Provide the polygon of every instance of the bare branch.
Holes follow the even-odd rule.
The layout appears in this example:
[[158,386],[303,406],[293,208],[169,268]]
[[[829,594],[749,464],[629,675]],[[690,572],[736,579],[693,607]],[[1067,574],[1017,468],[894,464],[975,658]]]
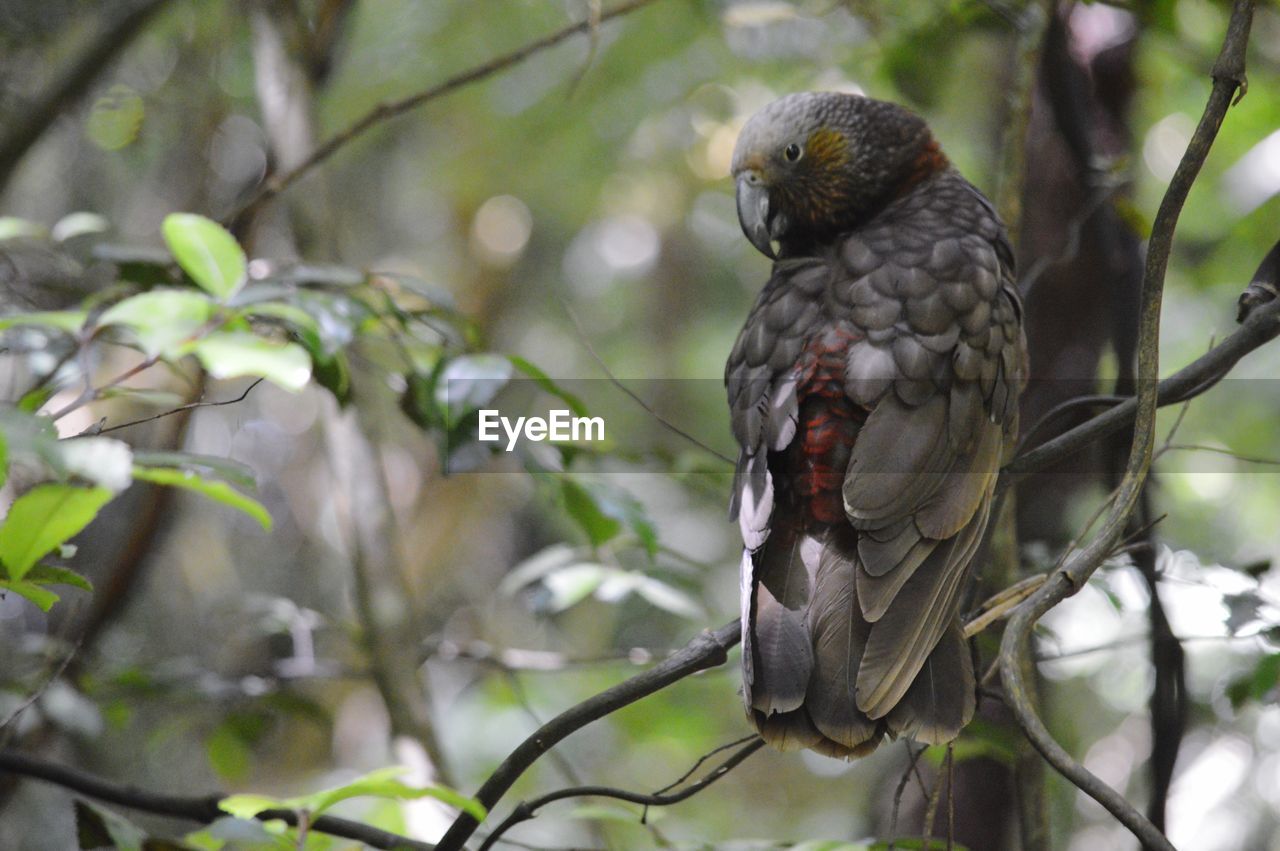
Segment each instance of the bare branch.
[[[229,815],[217,806],[226,795],[218,793],[201,796],[182,796],[153,792],[126,785],[111,783],[89,774],[9,750],[0,750],[0,772],[40,779],[92,798],[136,810],[207,824]],[[432,851],[433,845],[342,818],[322,815],[307,819],[307,827],[313,831],[359,841],[375,848],[415,851]],[[260,821],[280,820],[294,827],[301,825],[298,811],[286,809],[271,809],[259,813],[255,818]]]
[[[764,745],[764,741],[754,735],[747,737],[748,741],[705,776],[678,792],[665,794],[665,790],[649,794],[643,794],[606,786],[584,786],[561,789],[517,805],[504,821],[487,836],[481,845],[479,851],[489,851],[505,832],[517,824],[534,818],[540,808],[557,801],[578,797],[604,797],[643,805],[647,808],[651,806],[668,806],[686,800],[717,781]],[[665,788],[669,789],[682,782],[706,760],[705,755],[679,780]],[[711,753],[722,751],[722,746]]]
[[42,696],[52,683],[61,678],[80,649],[81,642],[77,641],[41,684],[0,723],[0,732],[15,720]]
[[321,143],[306,159],[285,173],[269,177],[258,192],[229,217],[234,230],[264,204],[278,195],[302,177],[326,161],[342,147],[385,121],[397,117],[429,102],[516,65],[533,55],[557,44],[576,34],[590,31],[601,23],[630,13],[649,4],[654,0],[630,0],[599,15],[569,26],[483,64],[454,76],[440,83],[401,99],[379,103],[343,130]]
[[266,379],[257,378],[245,388],[239,396],[229,399],[216,401],[198,401],[185,404],[148,417],[108,427],[97,429],[93,434],[104,434],[153,421],[176,414],[193,410],[198,408],[223,406],[236,404],[244,401],[255,388]]
[[[1280,299],[1261,306],[1251,312],[1239,328],[1208,352],[1164,380],[1144,379],[1139,384],[1156,388],[1157,406],[1162,407],[1178,404],[1203,393],[1230,371],[1240,359],[1280,335]],[[1138,409],[1138,397],[1131,397],[1070,430],[1016,457],[1002,468],[1000,488],[1007,488],[1036,472],[1045,469],[1109,435],[1120,431],[1133,423]],[[1090,403],[1103,401],[1090,398]]]
[[[1213,69],[1213,87],[1205,111],[1163,198],[1153,226],[1145,265],[1139,326],[1137,398],[1090,421],[1096,423],[1128,405],[1135,418],[1134,436],[1124,475],[1102,529],[1013,614],[1002,640],[999,660],[1006,701],[1035,748],[1059,773],[1104,806],[1148,848],[1173,851],[1173,847],[1156,827],[1117,792],[1074,760],[1051,736],[1036,712],[1024,679],[1030,631],[1042,615],[1079,589],[1108,555],[1125,530],[1142,490],[1153,456],[1155,419],[1161,388],[1158,378],[1159,323],[1165,275],[1179,214],[1237,90],[1244,90],[1244,56],[1254,7],[1252,0],[1235,0],[1221,53]],[[1221,349],[1248,328],[1247,324],[1215,350]]]
[[1249,285],[1239,298],[1237,320],[1242,322],[1257,306],[1273,301],[1280,292],[1280,241],[1278,241],[1264,259],[1255,273]]
[[[490,776],[475,795],[476,799],[490,811],[521,775],[539,758],[567,736],[591,723],[697,672],[726,662],[727,653],[741,638],[741,624],[736,620],[714,631],[703,631],[682,649],[655,666],[566,710],[541,727],[519,745]],[[466,841],[475,831],[480,823],[468,813],[461,813],[437,846],[442,851],[460,851]]]

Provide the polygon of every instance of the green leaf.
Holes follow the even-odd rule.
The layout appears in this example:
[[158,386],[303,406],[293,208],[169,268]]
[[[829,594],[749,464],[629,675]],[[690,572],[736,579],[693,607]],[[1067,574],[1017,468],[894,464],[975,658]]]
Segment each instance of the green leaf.
[[219,803],[219,808],[233,816],[243,819],[252,819],[259,813],[267,810],[287,808],[283,800],[263,795],[246,793],[233,795],[223,798]]
[[372,273],[375,278],[384,278],[393,281],[402,288],[423,297],[432,304],[452,310],[457,307],[455,298],[449,290],[440,284],[412,275],[395,272],[385,272],[379,271]]
[[[892,844],[894,849],[901,849],[901,851],[968,851],[967,847],[953,841],[949,843],[946,839],[935,838],[905,837],[894,840]],[[890,847],[890,841],[878,841],[865,851],[887,851]],[[864,846],[854,846],[860,848]]]
[[256,475],[251,467],[233,459],[196,453],[176,451],[157,451],[135,450],[133,456],[135,464],[145,467],[168,467],[193,470],[198,473],[209,472],[243,488],[256,488]]
[[142,97],[128,85],[115,84],[94,102],[86,124],[86,134],[93,143],[104,150],[112,151],[121,149],[132,143],[138,137],[145,115],[145,107]]
[[7,567],[10,580],[21,580],[39,559],[82,530],[112,497],[112,492],[105,488],[86,488],[57,483],[38,485],[14,502],[0,529],[0,561]]
[[78,588],[88,592],[93,592],[93,587],[89,580],[78,573],[69,569],[45,564],[37,564],[26,574],[25,581],[42,585],[60,584]]
[[55,223],[51,230],[50,235],[55,242],[63,242],[86,234],[107,232],[110,226],[108,222],[103,216],[90,212],[80,211],[68,214]]
[[1262,657],[1255,668],[1251,680],[1251,696],[1256,700],[1262,701],[1275,686],[1280,678],[1280,653],[1273,653]]
[[35,326],[51,328],[69,333],[74,333],[80,330],[87,316],[87,312],[82,310],[68,310],[64,311],[46,311],[14,314],[0,317],[0,331],[19,326]]
[[556,384],[543,370],[525,359],[517,356],[507,356],[514,367],[534,381],[538,386],[565,402],[576,415],[583,417],[588,416],[587,408],[580,398]]
[[201,494],[215,501],[242,511],[257,520],[265,530],[270,530],[272,525],[271,517],[263,505],[256,500],[233,489],[225,482],[204,479],[189,470],[166,468],[148,468],[134,465],[133,474],[135,479],[164,485],[184,488]]
[[0,579],[0,594],[7,591],[15,593],[29,600],[36,605],[43,611],[47,612],[60,599],[59,595],[37,584],[23,580],[15,581]]
[[93,804],[77,799],[74,803],[74,812],[77,831],[77,847],[83,849],[93,849],[109,847],[118,851],[141,851],[147,838],[146,832],[122,816]]
[[350,369],[346,355],[339,351],[328,357],[316,358],[313,352],[313,377],[317,384],[331,392],[339,405],[345,406],[351,399],[351,390]]
[[312,375],[315,381],[333,394],[340,404],[345,404],[350,398],[350,372],[345,354],[341,351],[342,341],[324,333],[321,323],[307,311],[295,305],[276,301],[268,301],[249,305],[243,309],[244,315],[271,318],[281,320],[289,326],[310,356],[312,364]]
[[16,217],[4,216],[0,218],[0,241],[16,238],[43,238],[47,231],[42,225]]
[[22,396],[17,405],[17,410],[30,414],[34,413],[50,400],[57,390],[56,386],[52,382],[35,388]]
[[509,595],[534,582],[540,580],[555,571],[581,560],[581,556],[578,551],[564,544],[553,544],[539,551],[513,567],[503,578],[498,587],[499,594]]
[[98,324],[105,326],[119,325],[128,328],[146,355],[150,356],[176,357],[186,353],[186,348],[209,325],[217,310],[215,303],[202,293],[187,289],[164,288],[148,291],[120,301],[102,314]]
[[192,350],[210,374],[217,378],[229,378],[247,376],[262,377],[287,390],[296,392],[304,388],[311,377],[311,361],[304,349],[295,343],[274,343],[247,332],[216,332],[194,343]]
[[443,366],[435,387],[437,401],[450,414],[450,422],[456,422],[464,418],[466,414],[487,405],[506,385],[512,376],[512,363],[506,358],[493,354],[460,355]]
[[368,796],[400,800],[431,797],[472,815],[478,820],[484,820],[487,811],[478,801],[445,787],[437,786],[413,787],[396,779],[408,769],[394,766],[373,771],[346,784],[307,795],[285,799],[278,799],[256,794],[242,794],[229,796],[218,803],[221,809],[239,818],[252,818],[262,811],[279,808],[306,811],[313,815],[319,815],[341,801],[356,797]]
[[591,491],[571,478],[563,476],[560,480],[565,510],[586,534],[592,546],[600,546],[618,535],[622,528],[622,523],[601,509]]
[[577,604],[595,592],[612,572],[608,567],[596,564],[582,563],[564,567],[549,574],[543,578],[543,584],[551,595],[545,606],[546,610],[555,613],[563,611]]
[[342,786],[298,798],[290,799],[291,808],[305,809],[314,814],[322,813],[341,801],[356,797],[368,796],[401,800],[431,797],[470,814],[482,821],[487,811],[478,801],[447,788],[438,786],[412,787],[396,779],[407,770],[399,765],[376,770]]
[[224,301],[231,298],[245,284],[247,277],[247,264],[244,252],[231,234],[216,222],[202,216],[186,213],[175,213],[166,217],[162,226],[163,237],[178,263],[197,285],[212,295]]
[[412,372],[406,375],[406,386],[400,400],[400,407],[403,413],[416,425],[425,430],[437,429],[445,424],[440,407],[437,402],[434,389],[437,376],[433,373],[429,374]]
[[118,277],[122,280],[138,284],[148,288],[179,283],[181,279],[178,268],[169,252],[159,248],[100,242],[93,246],[91,252],[93,259],[112,264],[116,268]]
[[7,480],[9,464],[8,451],[8,442],[3,432],[0,430],[0,487],[1,489]]
[[0,431],[4,434],[11,459],[22,458],[38,460],[50,468],[59,476],[65,473],[62,463],[62,447],[51,419],[19,408],[15,409],[0,407]]
[[227,816],[212,822],[208,827],[182,836],[183,847],[200,851],[297,851],[297,843],[289,837],[268,831],[264,824],[255,820]]
[[702,606],[689,594],[653,577],[641,574],[634,574],[636,578],[633,586],[636,593],[652,605],[667,612],[690,619],[706,618],[706,613]]
[[[1017,760],[1021,737],[1010,728],[992,723],[982,718],[975,718],[963,731],[960,738],[953,746],[954,758],[961,761],[977,757],[988,757],[1011,765]],[[945,756],[945,747],[938,750],[940,766],[941,757]]]
[[236,730],[232,725],[224,723],[219,725],[205,742],[206,755],[210,765],[219,776],[225,780],[233,782],[242,780],[250,773],[252,753],[248,743]]

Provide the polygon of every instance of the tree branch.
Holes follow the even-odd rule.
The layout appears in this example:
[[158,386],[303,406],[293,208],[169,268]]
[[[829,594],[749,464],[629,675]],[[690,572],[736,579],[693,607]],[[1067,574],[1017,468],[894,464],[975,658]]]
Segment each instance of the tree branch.
[[[1244,88],[1244,60],[1254,5],[1253,0],[1236,0],[1220,55],[1213,69],[1213,88],[1199,124],[1163,198],[1152,229],[1145,266],[1139,327],[1137,395],[1131,406],[1135,421],[1133,440],[1123,478],[1102,529],[1012,615],[1001,644],[999,663],[1006,700],[1030,741],[1052,766],[1080,789],[1103,805],[1149,849],[1174,850],[1164,835],[1118,793],[1078,763],[1054,740],[1036,713],[1023,676],[1031,630],[1040,617],[1082,586],[1120,540],[1139,498],[1153,457],[1155,420],[1161,388],[1158,378],[1159,325],[1164,281],[1177,222],[1181,210],[1235,94]],[[1117,407],[1090,422],[1104,420],[1121,409]],[[1248,329],[1248,322],[1219,348]]]
[[229,218],[233,232],[263,205],[281,193],[302,177],[327,160],[341,148],[374,127],[436,99],[516,65],[535,54],[555,45],[578,33],[589,32],[601,23],[630,13],[648,4],[654,0],[629,0],[614,8],[576,24],[571,25],[481,65],[456,75],[440,83],[403,98],[380,103],[342,130],[320,144],[305,160],[286,172],[269,177],[260,189]]
[[[515,782],[537,759],[570,734],[605,716],[660,690],[692,674],[725,663],[729,649],[741,639],[740,623],[736,620],[714,631],[703,631],[682,649],[655,666],[592,697],[563,712],[542,726],[520,744],[489,777],[476,794],[476,799],[490,811]],[[464,812],[458,816],[437,846],[440,851],[459,851],[480,824],[474,817]]]
[[[561,789],[517,805],[504,821],[487,836],[481,845],[479,851],[488,851],[511,827],[535,817],[539,809],[557,801],[578,797],[604,797],[648,806],[669,806],[688,799],[717,781],[765,744],[763,739],[752,736],[748,742],[733,753],[708,774],[678,792],[667,794],[661,791],[649,794],[638,793],[607,786],[583,786]],[[677,785],[688,777],[689,773],[672,785]],[[704,761],[705,757],[698,761],[693,770]]]
[[143,0],[115,22],[105,27],[89,46],[37,100],[23,109],[25,121],[13,123],[0,140],[0,190],[6,185],[18,163],[29,149],[65,109],[80,99],[98,77],[103,68],[124,49],[168,0]]
[[[1138,384],[1156,388],[1157,407],[1164,407],[1183,402],[1208,390],[1245,356],[1280,335],[1280,299],[1253,309],[1240,327],[1205,354],[1164,380],[1157,382],[1154,377],[1142,379]],[[1140,396],[1128,398],[1101,414],[1015,458],[1002,468],[1000,488],[1007,488],[1100,440],[1134,423]],[[1090,399],[1090,403],[1105,404],[1103,399]]]
[[[115,784],[76,770],[12,751],[0,750],[0,772],[44,780],[94,799],[145,812],[207,824],[230,815],[219,808],[219,802],[227,796],[218,793],[202,796],[179,796],[153,792],[122,784]],[[359,841],[375,848],[415,851],[432,851],[433,845],[346,819],[325,815],[307,819],[308,830]],[[254,817],[260,821],[279,820],[296,827],[300,822],[299,812],[287,809],[274,809],[261,812]]]

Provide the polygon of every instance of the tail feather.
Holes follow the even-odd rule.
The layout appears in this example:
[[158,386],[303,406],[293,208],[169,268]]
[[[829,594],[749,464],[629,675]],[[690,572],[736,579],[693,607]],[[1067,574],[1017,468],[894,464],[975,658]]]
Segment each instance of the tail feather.
[[886,717],[889,732],[895,737],[908,737],[921,743],[938,744],[953,740],[972,718],[976,707],[976,688],[971,653],[958,617],[951,625],[931,653],[907,692]]
[[818,542],[807,535],[780,535],[770,539],[752,558],[754,569],[751,596],[753,603],[750,613],[750,643],[743,651],[751,654],[750,664],[752,675],[748,705],[767,715],[795,710],[803,704],[813,665],[813,649],[807,625],[807,610],[811,600],[820,549]]
[[797,750],[807,748],[818,749],[826,741],[823,736],[814,726],[803,707],[791,712],[770,714],[754,709],[750,714],[751,719],[762,737],[772,746],[782,751]]
[[[773,534],[758,551],[743,554],[744,613],[744,694],[749,718],[764,739],[781,750],[808,748],[836,758],[853,758],[872,752],[886,735],[934,743],[952,740],[972,717],[976,701],[973,665],[958,617],[948,624],[901,695],[874,718],[857,705],[857,684],[873,629],[860,604],[859,534],[852,529],[831,528],[812,534]],[[966,549],[967,540],[945,544]],[[903,611],[907,619],[924,614]]]
[[813,653],[802,612],[788,608],[776,599],[767,587],[762,584],[757,586],[752,649],[755,655],[754,674],[751,697],[751,707],[767,714],[794,710],[803,703],[813,663]]
[[814,725],[822,734],[842,748],[851,750],[879,737],[880,726],[856,708],[857,670],[871,626],[860,615],[855,597],[855,575],[858,568],[856,540],[842,541],[833,533],[827,540],[819,563],[809,626],[814,650],[814,666],[806,694],[805,704]]

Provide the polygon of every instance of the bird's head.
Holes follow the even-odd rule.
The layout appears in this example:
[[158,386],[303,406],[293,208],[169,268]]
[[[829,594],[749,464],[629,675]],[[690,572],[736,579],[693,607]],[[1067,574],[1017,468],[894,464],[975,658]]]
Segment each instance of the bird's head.
[[775,241],[785,255],[866,221],[889,202],[933,174],[949,167],[923,119],[899,105],[850,94],[816,92],[788,95],[767,105],[747,122],[737,140],[732,162],[740,224],[749,241],[765,255],[776,259]]

